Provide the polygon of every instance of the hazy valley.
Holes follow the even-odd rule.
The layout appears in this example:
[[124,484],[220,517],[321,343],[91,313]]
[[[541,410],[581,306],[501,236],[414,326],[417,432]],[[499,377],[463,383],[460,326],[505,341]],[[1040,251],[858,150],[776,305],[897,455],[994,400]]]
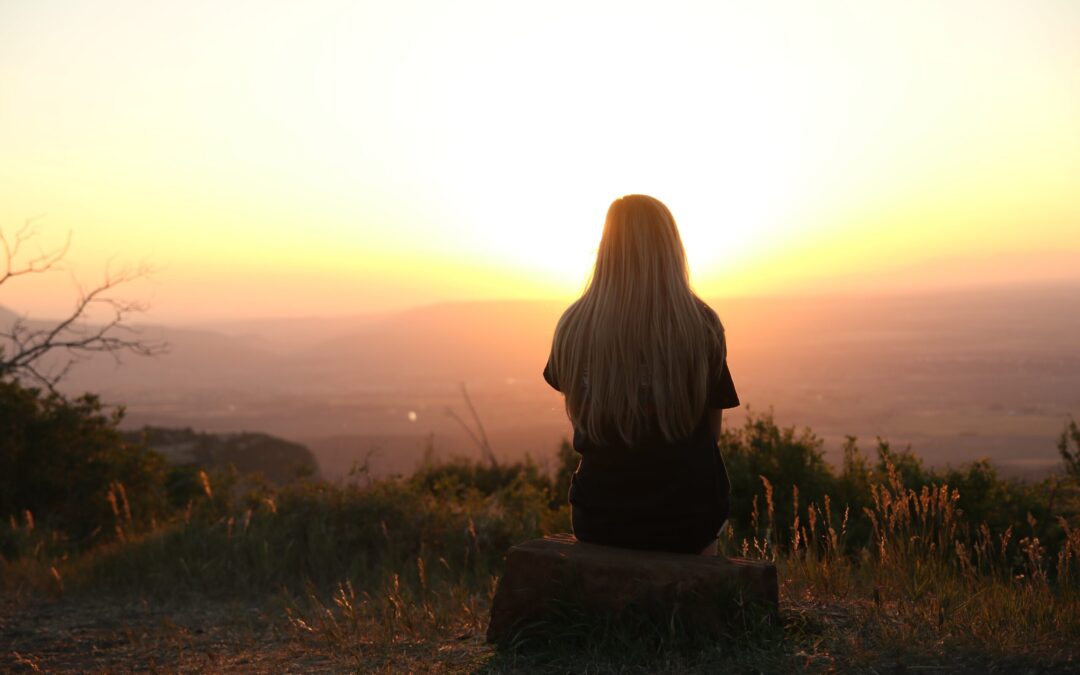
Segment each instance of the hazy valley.
[[[429,443],[438,455],[475,454],[474,443],[448,410],[472,424],[460,387],[465,384],[497,455],[509,459],[528,454],[543,462],[569,432],[559,393],[549,390],[540,375],[562,303],[515,301],[441,304],[388,314],[336,319],[288,319],[232,322],[183,327],[146,326],[145,335],[167,339],[171,353],[156,359],[127,358],[122,366],[105,358],[80,364],[64,385],[65,392],[95,391],[128,409],[125,426],[191,427],[201,431],[262,431],[307,445],[315,454],[325,477],[338,478],[366,457],[374,474],[411,471]],[[726,419],[737,424],[749,410],[773,410],[779,424],[809,426],[824,439],[828,458],[835,459],[846,434],[857,435],[865,448],[879,435],[898,445],[909,444],[931,464],[955,464],[987,456],[1009,473],[1043,473],[1058,461],[1055,443],[1066,417],[1080,413],[1080,287],[1033,286],[872,297],[772,297],[711,300],[727,327],[730,364],[743,404]]]

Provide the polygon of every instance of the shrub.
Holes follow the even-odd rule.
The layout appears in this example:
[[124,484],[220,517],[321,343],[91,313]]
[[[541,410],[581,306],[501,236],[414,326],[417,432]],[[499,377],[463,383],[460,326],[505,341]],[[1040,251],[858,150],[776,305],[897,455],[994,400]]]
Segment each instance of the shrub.
[[[57,530],[78,547],[113,535],[148,526],[165,513],[165,463],[162,457],[142,446],[126,442],[116,428],[124,415],[122,409],[106,411],[97,396],[87,394],[73,400],[24,386],[14,379],[0,379],[0,516],[6,524],[26,520],[28,511],[38,527]],[[10,533],[4,539],[3,556],[16,556]]]
[[[723,428],[721,447],[732,488],[730,523],[738,537],[748,536],[754,520],[762,517],[768,500],[776,508],[771,522],[787,525],[793,523],[797,498],[803,507],[812,501],[821,504],[826,494],[837,494],[837,480],[823,457],[823,442],[808,428],[798,432],[794,427],[780,428],[769,413],[756,415],[751,412],[741,428]],[[771,533],[775,537],[790,538],[790,531]]]

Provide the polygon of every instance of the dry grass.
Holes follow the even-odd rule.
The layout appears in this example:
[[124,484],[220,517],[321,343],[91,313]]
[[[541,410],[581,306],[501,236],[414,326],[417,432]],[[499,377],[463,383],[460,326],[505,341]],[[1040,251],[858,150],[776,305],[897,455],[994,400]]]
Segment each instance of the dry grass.
[[[781,624],[770,628],[754,627],[725,639],[704,641],[662,624],[565,625],[551,642],[495,650],[482,641],[490,602],[505,549],[514,542],[569,528],[567,508],[551,508],[548,491],[518,475],[485,492],[447,479],[378,481],[361,487],[312,484],[252,498],[225,499],[206,476],[205,498],[163,526],[142,534],[126,531],[112,543],[77,555],[50,555],[46,533],[34,532],[31,518],[11,524],[25,540],[26,555],[1,564],[7,601],[0,623],[0,666],[11,670],[76,671],[145,667],[172,672],[191,670],[277,672],[303,663],[303,670],[335,672],[793,672],[1008,671],[1075,672],[1080,651],[1080,531],[1062,517],[1053,549],[1038,538],[1045,529],[1032,517],[1001,530],[966,522],[959,492],[941,483],[908,488],[891,465],[883,480],[871,483],[865,510],[859,514],[829,498],[805,504],[796,486],[790,496],[792,522],[777,523],[779,495],[764,476],[746,528],[721,540],[725,553],[775,560],[781,577]],[[131,521],[118,488],[115,515],[118,528]],[[108,618],[92,639],[81,639],[95,615]],[[868,535],[859,542],[850,525],[858,518],[869,523]]]

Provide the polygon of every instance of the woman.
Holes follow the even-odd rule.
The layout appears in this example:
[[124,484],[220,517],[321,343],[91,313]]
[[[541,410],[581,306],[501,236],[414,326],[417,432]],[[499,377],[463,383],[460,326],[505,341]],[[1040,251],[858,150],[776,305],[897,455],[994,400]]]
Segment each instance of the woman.
[[730,486],[718,445],[722,410],[740,405],[727,365],[723,326],[715,313],[691,289],[685,252],[672,214],[660,201],[640,194],[617,198],[608,211],[592,277],[583,295],[565,311],[557,325],[544,376],[548,384],[565,394],[566,409],[574,429],[574,448],[582,457],[569,489],[574,532],[579,540],[615,546],[714,555],[717,535],[728,514]]

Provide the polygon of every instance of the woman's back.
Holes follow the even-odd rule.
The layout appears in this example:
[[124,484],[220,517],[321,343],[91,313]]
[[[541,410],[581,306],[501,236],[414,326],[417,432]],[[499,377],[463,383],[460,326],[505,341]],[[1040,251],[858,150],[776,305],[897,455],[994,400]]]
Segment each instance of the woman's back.
[[690,290],[685,256],[675,223],[664,205],[649,197],[636,195],[616,200],[609,211],[592,281],[582,298],[569,308],[557,326],[544,376],[548,383],[566,395],[567,410],[574,427],[574,448],[583,456],[570,488],[575,534],[583,540],[620,546],[696,553],[713,541],[728,512],[729,485],[710,412],[739,405],[727,362],[723,328],[715,313]]

